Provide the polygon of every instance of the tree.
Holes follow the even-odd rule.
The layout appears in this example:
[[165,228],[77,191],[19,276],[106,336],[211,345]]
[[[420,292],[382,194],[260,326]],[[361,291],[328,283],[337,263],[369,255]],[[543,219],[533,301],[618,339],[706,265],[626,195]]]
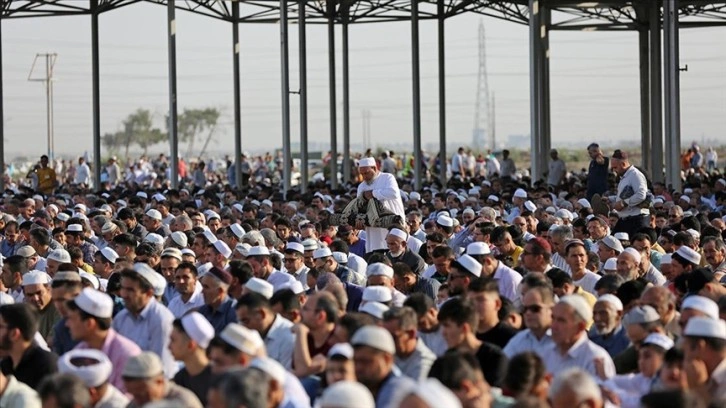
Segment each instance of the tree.
[[[219,118],[221,114],[217,108],[206,108],[204,109],[185,109],[178,117],[178,126],[177,131],[181,142],[186,142],[188,147],[186,157],[191,157],[194,152],[194,148],[195,142],[203,132],[208,132],[206,141],[202,153],[203,153],[210,140],[215,129]],[[169,121],[167,116],[167,127]]]
[[131,114],[123,121],[124,127],[123,136],[122,140],[125,147],[125,154],[127,158],[129,147],[132,143],[138,144],[144,151],[144,155],[146,155],[149,147],[164,140],[166,136],[159,128],[153,128],[153,116],[149,110],[139,108],[135,112]]
[[114,152],[123,145],[125,137],[125,133],[122,131],[118,131],[114,133],[107,133],[102,136],[102,143],[108,151]]

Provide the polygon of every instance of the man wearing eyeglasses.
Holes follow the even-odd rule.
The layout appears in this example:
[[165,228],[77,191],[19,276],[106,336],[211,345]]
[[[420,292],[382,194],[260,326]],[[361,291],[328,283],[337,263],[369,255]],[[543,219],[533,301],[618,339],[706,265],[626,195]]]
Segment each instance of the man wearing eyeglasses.
[[[550,329],[552,322],[552,308],[554,304],[554,295],[552,289],[545,283],[540,280],[529,278],[530,274],[525,279],[527,290],[523,295],[522,302],[522,309],[523,321],[527,329],[520,332],[510,339],[503,351],[510,358],[523,352],[530,351],[537,353],[541,356],[542,351],[547,349],[553,344]],[[532,276],[539,275],[536,273],[531,273]]]
[[306,291],[310,288],[307,283],[307,275],[310,269],[304,263],[304,246],[297,242],[291,242],[286,245],[284,252],[283,261],[285,269],[288,273],[294,276],[302,285],[304,290]]

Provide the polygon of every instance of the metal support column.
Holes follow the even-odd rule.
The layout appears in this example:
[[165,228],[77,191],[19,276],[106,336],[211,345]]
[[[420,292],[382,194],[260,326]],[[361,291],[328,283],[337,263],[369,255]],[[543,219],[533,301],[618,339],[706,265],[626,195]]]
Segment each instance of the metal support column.
[[[94,176],[93,181],[94,185],[97,190],[101,188],[101,141],[100,118],[100,86],[99,31],[99,20],[98,0],[91,0],[92,38],[92,95],[93,157],[93,172]],[[53,162],[48,164],[53,167]]]
[[542,178],[541,148],[541,144],[543,136],[541,98],[541,84],[542,80],[541,63],[541,43],[540,39],[541,23],[541,16],[539,6],[539,0],[529,0],[529,36],[530,43],[529,47],[530,55],[530,89],[531,155],[531,179],[533,183]]
[[242,152],[241,129],[241,82],[240,59],[239,22],[239,18],[240,14],[238,1],[232,1],[232,15],[233,19],[232,24],[233,46],[233,77],[234,99],[234,152],[235,158],[234,162],[235,168],[235,187],[241,189],[243,185],[242,174]]
[[[418,0],[412,0],[411,5],[411,41],[412,55],[413,119],[414,157],[414,186],[415,190],[420,190],[422,185],[421,162],[422,162],[421,139],[421,121],[420,114],[421,110],[420,103],[420,68],[419,45],[419,39]],[[442,169],[446,169],[444,163],[442,163]]]
[[350,114],[349,91],[349,43],[348,39],[349,19],[347,7],[342,13],[342,70],[343,92],[343,158],[342,165],[343,183],[350,183],[350,132]]
[[298,20],[299,30],[299,79],[300,89],[299,93],[300,103],[300,137],[301,175],[301,193],[307,192],[308,176],[308,134],[307,111],[307,80],[306,35],[306,13],[305,8],[306,4],[306,0],[299,0]]
[[446,172],[447,167],[446,136],[446,93],[445,70],[445,13],[444,0],[437,0],[438,31],[438,81],[439,103],[439,157],[440,169],[439,180],[444,187],[447,181]]
[[168,39],[169,87],[169,124],[168,124],[170,148],[170,164],[171,188],[176,189],[178,186],[178,140],[177,117],[177,81],[176,58],[176,34],[175,5],[173,1],[167,1],[167,8]]
[[671,164],[666,167],[666,183],[679,192],[682,185],[680,174],[680,147],[681,143],[680,126],[680,93],[679,74],[679,37],[678,33],[679,25],[678,8],[679,0],[664,1],[663,19],[664,41],[664,70],[665,100],[665,134],[666,162]]
[[663,139],[662,83],[661,37],[661,26],[660,5],[658,0],[655,0],[649,11],[650,16],[650,103],[651,155],[652,159],[651,163],[653,170],[651,173],[651,177],[654,182],[664,182]]
[[5,170],[4,141],[4,103],[3,67],[3,60],[2,56],[3,52],[2,41],[2,19],[0,19],[0,190],[5,190],[4,175]]
[[653,175],[653,168],[651,160],[651,144],[650,121],[650,90],[649,43],[648,26],[642,26],[638,28],[639,44],[639,75],[640,79],[641,135],[641,154],[642,158],[641,165],[649,175]]
[[540,116],[542,132],[542,140],[540,144],[540,174],[544,174],[548,169],[549,155],[551,148],[551,138],[550,125],[551,121],[550,112],[550,76],[549,27],[551,20],[551,10],[540,0],[540,23],[539,38],[541,45],[539,49],[540,53],[541,75],[540,106],[541,111]]
[[292,156],[291,158],[290,117],[289,82],[289,60],[288,37],[288,19],[287,0],[280,0],[280,35],[281,57],[281,86],[282,108],[282,133],[283,155],[283,197],[286,197],[291,184],[291,168]]
[[336,81],[335,58],[335,27],[336,1],[326,1],[328,17],[328,55],[329,59],[328,63],[329,73],[330,133],[330,145],[331,158],[329,163],[330,173],[329,173],[331,185],[333,189],[337,188],[338,183],[337,174],[337,158],[338,154],[337,149],[337,134]]

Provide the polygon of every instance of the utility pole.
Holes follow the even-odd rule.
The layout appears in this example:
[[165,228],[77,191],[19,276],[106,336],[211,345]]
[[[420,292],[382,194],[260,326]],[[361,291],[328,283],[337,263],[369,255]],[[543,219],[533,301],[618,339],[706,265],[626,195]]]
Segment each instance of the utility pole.
[[[50,162],[52,163],[54,156],[54,120],[53,87],[54,75],[53,71],[58,55],[57,53],[38,53],[35,57],[28,76],[28,81],[35,82],[44,82],[46,87],[47,131],[47,154]],[[37,62],[39,58],[45,58],[45,77],[33,78],[33,74]]]
[[491,106],[489,118],[491,147],[492,152],[496,151],[496,131],[495,108],[495,95],[493,91],[492,93],[491,102]]

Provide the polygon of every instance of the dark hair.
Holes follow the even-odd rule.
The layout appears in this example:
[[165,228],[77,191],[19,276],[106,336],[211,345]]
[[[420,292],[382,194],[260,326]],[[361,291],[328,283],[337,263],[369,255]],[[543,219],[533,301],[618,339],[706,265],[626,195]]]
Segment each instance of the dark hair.
[[494,293],[499,295],[499,288],[498,281],[490,277],[478,277],[480,278],[473,279],[469,285],[468,292],[485,293]]
[[260,294],[255,292],[248,292],[239,298],[237,303],[234,309],[238,309],[243,306],[250,310],[261,308],[261,309],[270,310],[271,306],[270,302],[267,298]]
[[133,248],[137,247],[137,241],[136,237],[132,234],[128,233],[123,233],[118,235],[113,238],[113,242],[116,244],[126,246]]
[[18,303],[16,304],[9,304],[0,306],[0,317],[6,322],[8,331],[10,330],[17,329],[20,331],[22,338],[26,341],[31,341],[38,330],[38,316],[37,312],[30,304],[24,303]]
[[365,326],[372,325],[376,325],[376,319],[372,316],[366,313],[351,312],[346,314],[339,320],[338,324],[345,329],[349,337],[349,339],[352,338],[356,331],[361,328]]
[[237,279],[241,285],[245,284],[253,277],[253,273],[251,265],[247,261],[241,260],[232,260],[229,264],[229,271],[233,278],[237,278]]
[[87,320],[91,319],[95,320],[99,329],[103,331],[110,330],[112,322],[112,318],[103,318],[95,316],[86,312],[80,308],[73,298],[66,302],[66,307],[71,311],[77,311],[80,315],[81,320]]
[[428,296],[423,293],[413,293],[404,301],[404,305],[412,308],[416,313],[419,318],[426,314],[430,309],[435,307],[434,301]]
[[454,253],[453,249],[451,247],[442,245],[443,246],[439,246],[435,247],[431,254],[432,257],[435,258],[444,257],[453,260],[455,256]]
[[704,407],[704,403],[694,394],[688,391],[680,390],[670,390],[668,391],[660,391],[652,392],[643,396],[640,401],[643,408],[658,408],[662,407],[677,408],[699,408]]
[[68,373],[56,373],[42,379],[38,386],[38,394],[41,400],[45,401],[52,397],[56,405],[55,406],[61,408],[88,407],[91,403],[91,397],[88,389],[81,379],[75,375]]
[[611,294],[615,294],[621,285],[625,282],[624,278],[620,275],[616,274],[608,274],[610,275],[605,275],[600,279],[596,283],[594,288],[596,291],[603,290],[607,293]]
[[401,278],[408,274],[415,274],[415,273],[409,265],[403,262],[395,262],[397,263],[393,264],[393,269],[394,275]]
[[639,299],[647,286],[647,282],[639,278],[637,279],[628,281],[623,283],[618,289],[615,295],[622,301],[623,305],[628,305],[633,301]]
[[464,381],[467,380],[472,383],[477,383],[482,377],[482,369],[478,361],[474,355],[470,353],[458,352],[449,352],[435,360],[429,372],[428,377],[437,379],[446,387],[454,391],[460,390]]
[[337,301],[333,294],[328,292],[321,292],[321,296],[317,296],[317,301],[315,307],[315,312],[324,311],[326,314],[326,323],[337,323],[338,319],[338,313],[340,309]]
[[449,320],[460,326],[466,323],[468,323],[471,327],[472,332],[475,332],[478,326],[478,317],[472,301],[465,298],[455,297],[450,299],[442,305],[438,315],[439,321]]
[[545,274],[552,284],[553,288],[563,288],[567,284],[573,284],[573,280],[571,276],[561,269],[557,268],[552,268]]
[[291,289],[288,288],[279,290],[273,294],[269,301],[271,306],[280,305],[283,312],[290,312],[294,310],[300,310],[301,306],[300,301],[298,295],[294,293]]
[[537,354],[531,351],[527,351],[516,355],[510,359],[506,374],[503,380],[503,387],[516,398],[520,396],[526,395],[544,379],[547,371],[541,357]]
[[347,254],[349,254],[349,247],[347,243],[346,242],[339,239],[335,239],[329,246],[330,250],[336,252],[341,252]]
[[198,276],[198,272],[197,268],[193,263],[184,261],[186,262],[182,262],[177,266],[176,270],[189,270],[195,278]]
[[48,232],[45,228],[36,228],[31,230],[30,231],[30,236],[38,242],[42,246],[47,246],[50,244],[51,240],[50,236]]

